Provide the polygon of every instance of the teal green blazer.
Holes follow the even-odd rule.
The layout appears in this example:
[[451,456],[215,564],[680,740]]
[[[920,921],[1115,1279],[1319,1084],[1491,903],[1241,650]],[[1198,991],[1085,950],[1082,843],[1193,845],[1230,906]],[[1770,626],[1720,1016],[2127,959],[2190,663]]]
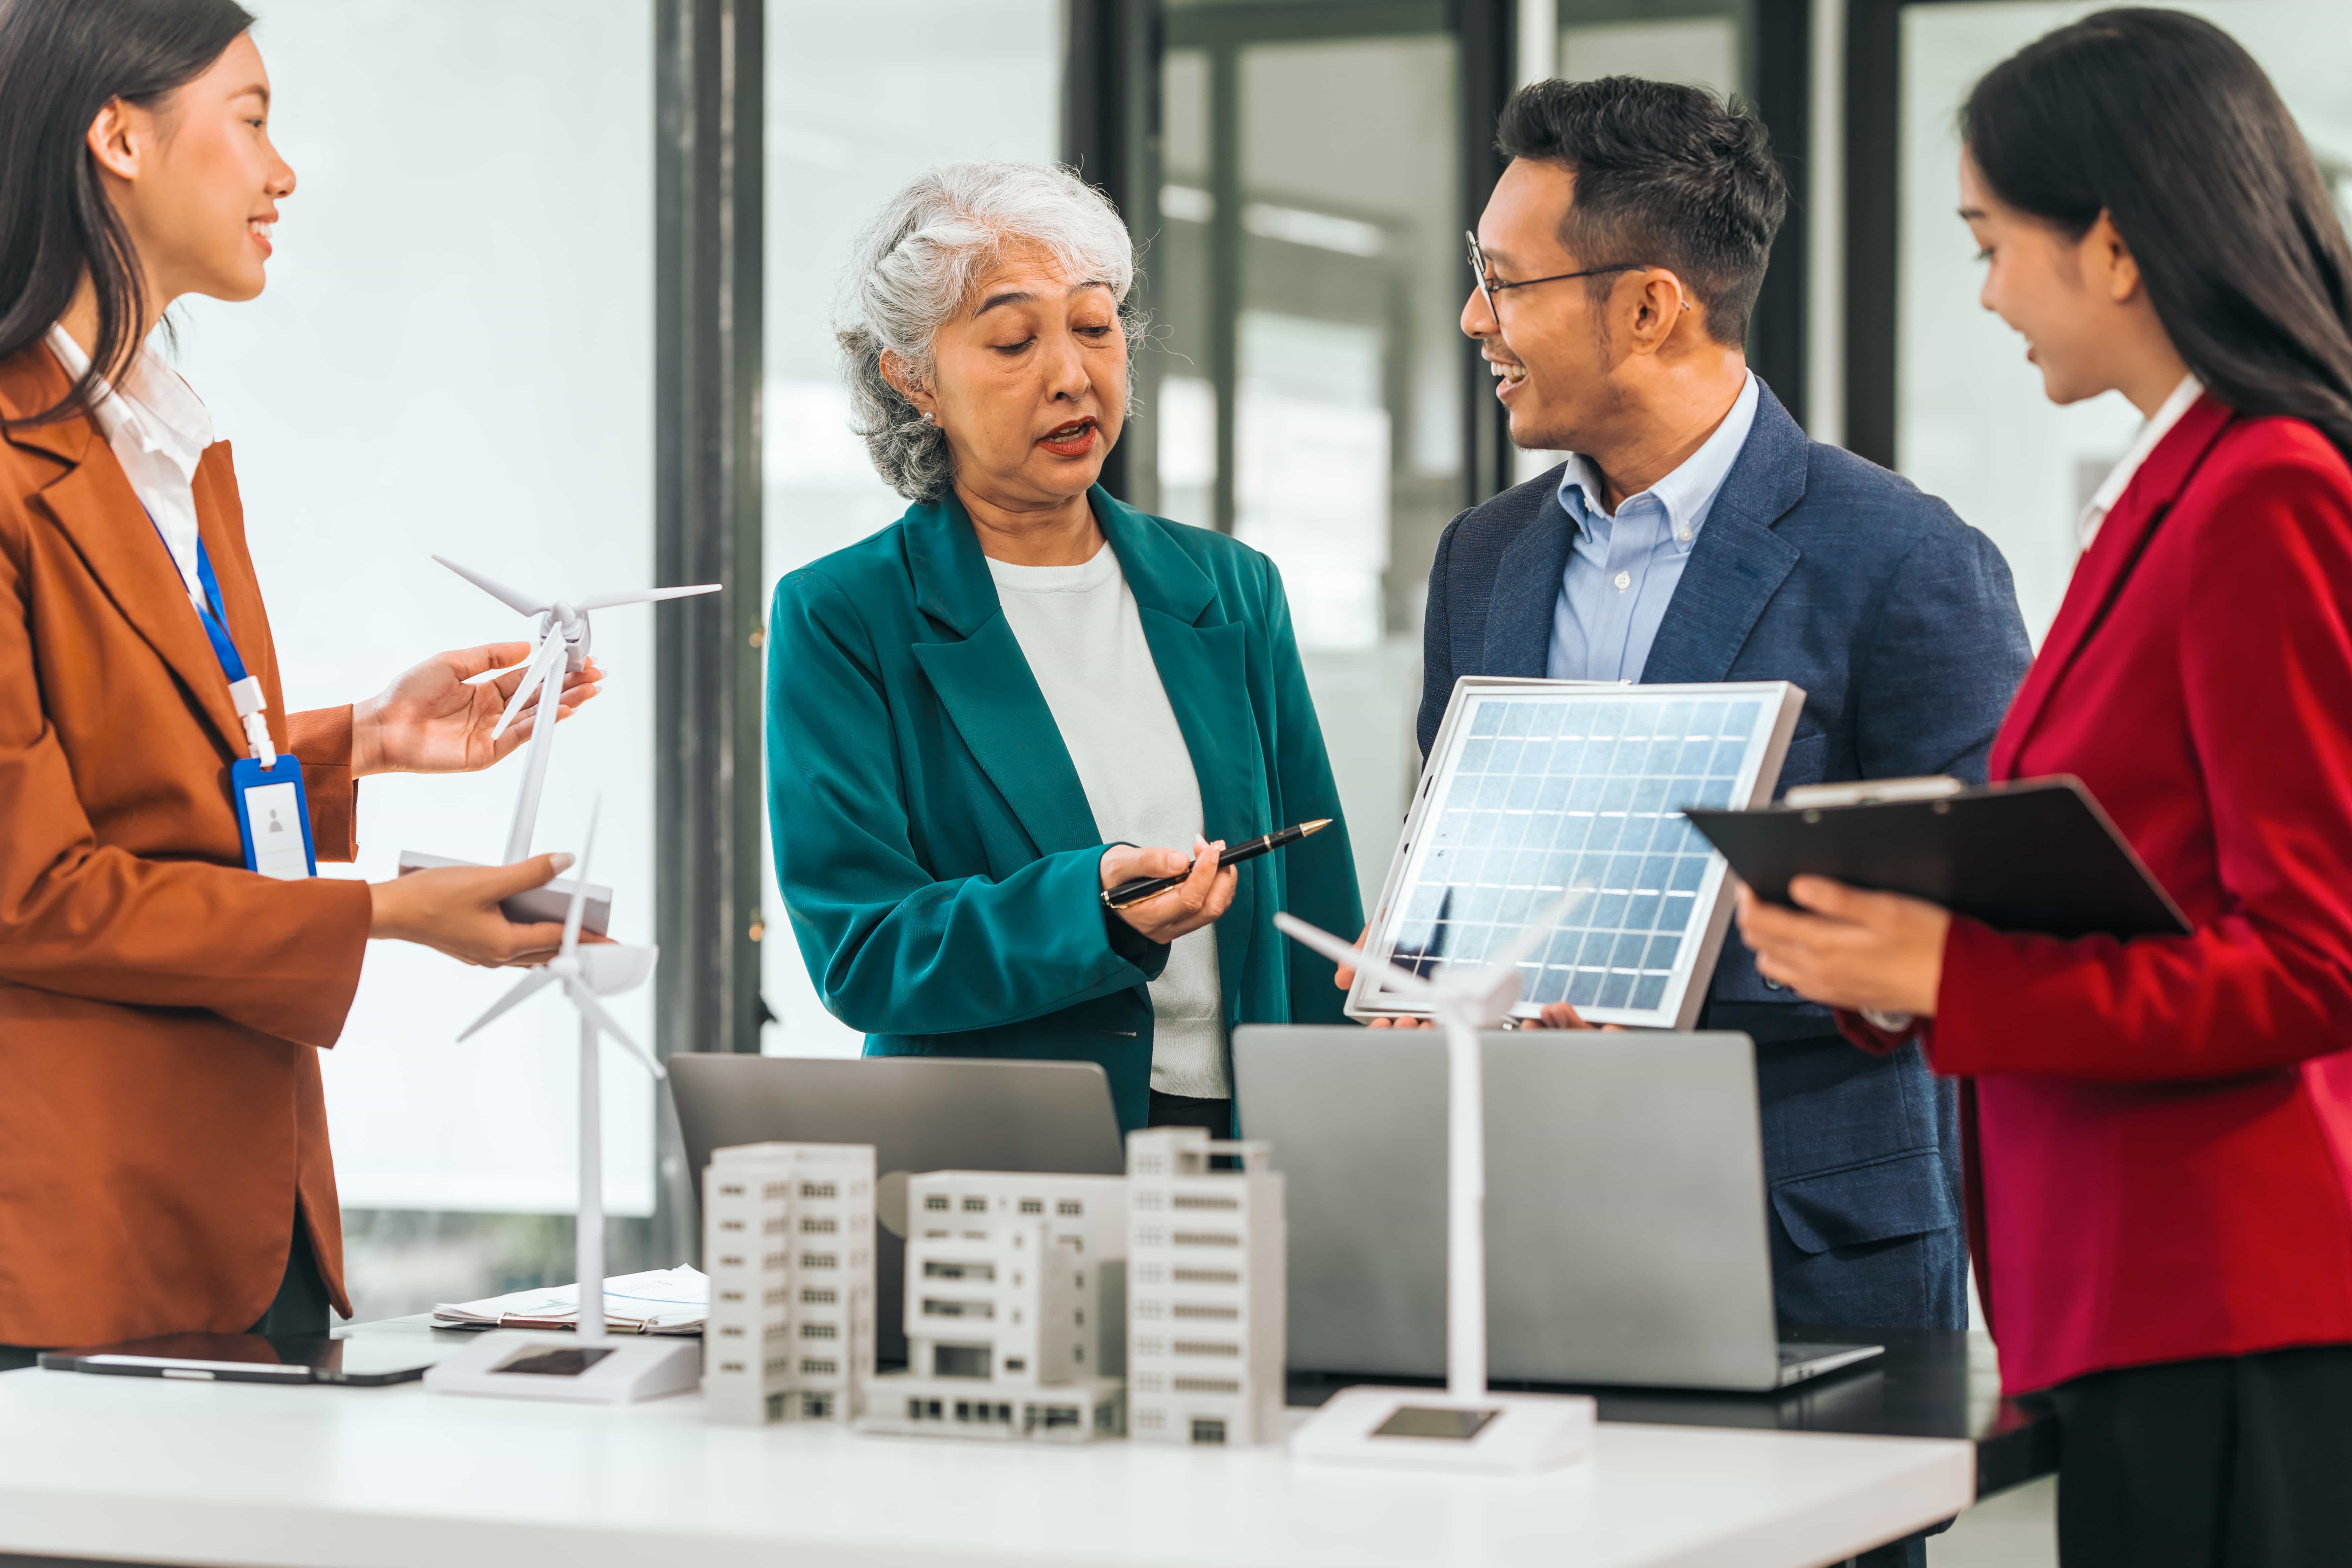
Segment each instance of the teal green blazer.
[[[954,499],[914,504],[895,525],[783,577],[774,595],[769,650],[768,762],[775,867],[795,939],[826,1006],[867,1035],[866,1053],[1092,1060],[1106,1068],[1123,1130],[1145,1122],[1154,1021],[1146,988],[1169,956],[1101,906],[1098,861],[1106,847],[1052,715],[1002,609],[970,521]],[[1215,927],[1226,1024],[1338,1021],[1343,1013],[1332,967],[1272,929],[1278,910],[1351,937],[1363,923],[1345,824],[1276,570],[1265,557],[1226,536],[1136,511],[1095,487],[1088,498],[1138,603],[1143,630],[1198,776],[1208,838],[1236,842],[1297,821],[1330,816],[1334,828],[1241,867],[1235,901]]]

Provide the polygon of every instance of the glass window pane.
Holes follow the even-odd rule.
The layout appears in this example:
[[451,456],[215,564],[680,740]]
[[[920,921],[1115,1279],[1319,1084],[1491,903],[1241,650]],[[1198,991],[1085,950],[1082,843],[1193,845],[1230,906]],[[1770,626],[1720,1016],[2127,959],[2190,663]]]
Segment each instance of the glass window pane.
[[[1061,4],[1045,0],[768,0],[766,76],[765,384],[763,394],[764,574],[768,582],[893,522],[908,504],[876,476],[862,443],[853,433],[831,327],[835,295],[853,238],[893,192],[926,167],[963,160],[1053,160],[1057,157],[1061,103]],[[795,1055],[856,1055],[863,1037],[824,1012],[791,933],[768,858],[761,984],[779,1024],[767,1031],[767,1050]]]
[[[289,707],[347,703],[435,650],[529,637],[530,625],[430,561],[437,551],[509,582],[572,596],[652,581],[652,16],[645,0],[410,0],[399,5],[277,0],[255,32],[273,79],[272,134],[300,182],[283,209],[268,290],[248,305],[186,304],[181,365],[234,447],[247,526],[273,621]],[[535,1001],[460,1047],[456,1035],[515,981],[405,943],[375,943],[340,1045],[321,1056],[341,1197],[350,1207],[571,1213],[576,1197],[576,1023],[558,1001]],[[578,849],[593,798],[604,797],[593,877],[616,889],[614,935],[653,940],[651,615],[627,609],[598,617],[594,652],[612,674],[603,696],[562,730],[541,821],[539,847]],[[389,879],[404,847],[493,862],[502,849],[520,773],[519,757],[482,775],[373,778],[361,786],[361,862],[327,874]],[[605,1073],[605,1205],[619,1215],[653,1209],[651,1082],[613,1051]],[[651,985],[610,1004],[641,1042],[652,1039]]]
[[[1418,763],[1412,735],[1422,602],[1435,538],[1462,505],[1465,345],[1456,323],[1462,295],[1455,40],[1444,31],[1293,40],[1255,39],[1248,5],[1195,7],[1162,69],[1163,167],[1159,238],[1146,254],[1160,346],[1140,367],[1145,409],[1139,500],[1181,522],[1231,529],[1282,569],[1310,684],[1354,835],[1360,880],[1377,895]],[[1229,440],[1231,482],[1220,487],[1220,445]]]
[[[1897,458],[1900,470],[1992,537],[2010,561],[2028,628],[2038,644],[2060,605],[2078,552],[2078,514],[2139,429],[2140,416],[2118,394],[2063,408],[2048,403],[2021,338],[1977,304],[1982,274],[1968,231],[1957,216],[1958,106],[1981,74],[2044,32],[2102,8],[2095,4],[1992,3],[1912,5],[1903,10]],[[2352,162],[2352,111],[2342,88],[2352,53],[2334,0],[2168,0],[2231,31],[2272,76],[2323,168],[2337,181],[2340,205]]]

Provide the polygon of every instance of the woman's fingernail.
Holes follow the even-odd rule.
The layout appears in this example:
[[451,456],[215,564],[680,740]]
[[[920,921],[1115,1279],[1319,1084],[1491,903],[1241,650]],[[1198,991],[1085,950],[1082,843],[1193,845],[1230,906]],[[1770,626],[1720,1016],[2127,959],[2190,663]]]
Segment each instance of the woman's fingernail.
[[551,857],[551,864],[553,871],[559,874],[567,869],[574,863],[575,857],[568,852],[558,852]]

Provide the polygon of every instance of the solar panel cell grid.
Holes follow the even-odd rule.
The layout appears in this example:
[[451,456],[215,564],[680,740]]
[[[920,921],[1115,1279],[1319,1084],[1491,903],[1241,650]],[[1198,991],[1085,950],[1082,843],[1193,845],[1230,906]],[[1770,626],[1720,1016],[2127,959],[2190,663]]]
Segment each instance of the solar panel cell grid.
[[1712,852],[1680,814],[1686,805],[1728,805],[1769,726],[1764,698],[1628,700],[1630,694],[1598,700],[1477,698],[1456,762],[1427,818],[1422,856],[1401,901],[1393,951],[1398,960],[1426,973],[1450,963],[1478,963],[1573,889],[1587,895],[1526,968],[1525,999],[1538,1004],[1564,999],[1583,1009],[1650,1011],[1664,1006],[1685,944],[1699,942],[1707,912],[1699,900]]

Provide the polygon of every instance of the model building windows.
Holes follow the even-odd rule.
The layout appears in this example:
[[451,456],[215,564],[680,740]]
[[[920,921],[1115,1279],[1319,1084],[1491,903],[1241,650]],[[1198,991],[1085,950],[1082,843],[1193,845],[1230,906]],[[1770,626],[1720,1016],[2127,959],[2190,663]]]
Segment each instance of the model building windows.
[[1045,1212],[1043,1200],[1035,1198],[1020,1199],[1019,1211],[1024,1215],[1041,1215]]
[[988,1206],[985,1196],[969,1195],[962,1199],[962,1210],[967,1213],[986,1213]]
[[1075,1199],[1061,1199],[1056,1202],[1056,1215],[1065,1217],[1078,1217],[1083,1215],[1084,1209],[1082,1201]]
[[838,1267],[837,1254],[829,1253],[811,1253],[802,1255],[801,1267],[804,1269],[833,1269]]
[[1239,1347],[1231,1343],[1194,1341],[1191,1342],[1175,1342],[1173,1348],[1175,1353],[1181,1356],[1235,1357],[1239,1355]]
[[802,1413],[804,1419],[820,1420],[830,1418],[832,1410],[832,1395],[822,1393],[804,1393],[802,1397]]
[[831,1182],[805,1182],[801,1184],[800,1194],[803,1199],[832,1199],[837,1197],[837,1184]]
[[1007,1373],[1016,1373],[1025,1372],[1026,1368],[1025,1357],[1007,1357],[1003,1363],[1003,1369]]
[[838,1291],[830,1288],[807,1288],[801,1292],[801,1301],[807,1305],[832,1305],[837,1303]]
[[1234,1394],[1240,1392],[1239,1381],[1228,1379],[1213,1379],[1180,1376],[1173,1379],[1173,1389],[1180,1393]]
[[1172,1196],[1172,1207],[1179,1209],[1235,1211],[1239,1206],[1238,1201],[1232,1196],[1195,1194],[1180,1193]]
[[996,1278],[994,1265],[991,1263],[945,1261],[927,1259],[922,1267],[925,1278],[992,1281]]
[[1173,1305],[1173,1316],[1180,1319],[1236,1321],[1240,1314],[1235,1306],[1202,1303],[1184,1302]]
[[921,1304],[921,1313],[926,1316],[975,1319],[992,1319],[995,1316],[993,1304],[986,1301],[971,1301],[926,1298]]
[[946,1377],[965,1377],[984,1379],[990,1376],[992,1348],[986,1344],[974,1345],[943,1344],[934,1345],[933,1375]]
[[836,1361],[828,1359],[803,1358],[799,1366],[803,1375],[833,1375],[838,1369]]
[[937,1212],[943,1212],[950,1209],[951,1204],[946,1194],[934,1194],[925,1196],[925,1207],[927,1211]]
[[1226,1424],[1221,1419],[1196,1417],[1191,1421],[1191,1435],[1192,1443],[1223,1445],[1226,1440]]
[[802,1218],[800,1229],[804,1233],[814,1234],[831,1234],[838,1232],[838,1221],[835,1217],[812,1215]]
[[831,1322],[807,1321],[800,1325],[800,1338],[815,1340],[831,1340],[838,1337],[838,1326]]

